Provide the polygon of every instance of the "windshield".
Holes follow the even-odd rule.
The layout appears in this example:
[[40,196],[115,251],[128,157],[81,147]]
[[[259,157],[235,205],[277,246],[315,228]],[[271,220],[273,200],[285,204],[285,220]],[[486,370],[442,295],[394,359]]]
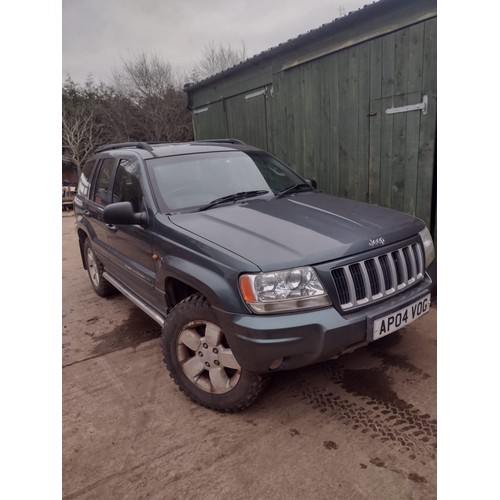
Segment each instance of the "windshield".
[[272,156],[261,152],[225,151],[217,152],[200,153],[153,159],[147,161],[148,169],[152,184],[154,193],[161,212],[166,213],[192,209],[208,205],[213,201],[226,196],[250,191],[261,192],[267,191],[274,195],[286,188],[295,184],[305,182],[301,178]]

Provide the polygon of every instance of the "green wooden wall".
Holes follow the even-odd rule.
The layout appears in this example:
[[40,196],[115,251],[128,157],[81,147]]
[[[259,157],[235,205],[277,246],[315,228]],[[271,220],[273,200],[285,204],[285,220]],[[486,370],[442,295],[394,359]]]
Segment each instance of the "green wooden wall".
[[[436,110],[436,16],[296,65],[273,64],[271,71],[263,65],[254,74],[251,89],[242,77],[232,79],[232,93],[226,92],[219,100],[197,108],[194,115],[195,138],[233,137],[270,151],[307,178],[314,177],[323,191],[342,196],[394,208],[418,216],[431,226],[433,207],[433,182],[435,174]],[[418,110],[386,115],[387,109],[421,103],[424,95],[428,100],[427,114]]]

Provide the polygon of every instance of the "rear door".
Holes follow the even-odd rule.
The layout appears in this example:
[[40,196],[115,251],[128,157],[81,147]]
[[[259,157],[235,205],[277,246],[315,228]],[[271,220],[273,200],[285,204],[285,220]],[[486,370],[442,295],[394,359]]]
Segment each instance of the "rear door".
[[[106,229],[108,234],[110,262],[109,268],[112,274],[138,296],[147,301],[150,305],[154,305],[154,286],[156,273],[152,252],[152,234],[150,230],[139,225],[117,225],[107,224]],[[140,161],[136,157],[120,158],[112,186],[112,203],[127,201],[131,202],[136,213],[146,210],[145,202],[143,194],[141,168]]]

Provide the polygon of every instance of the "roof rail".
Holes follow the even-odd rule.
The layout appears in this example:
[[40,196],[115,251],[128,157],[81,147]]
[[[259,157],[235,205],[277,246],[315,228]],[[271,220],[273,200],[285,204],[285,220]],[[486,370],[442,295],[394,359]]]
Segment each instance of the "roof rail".
[[126,143],[109,144],[98,147],[95,151],[95,153],[100,153],[105,151],[124,148],[133,147],[140,149],[146,150],[155,156],[153,149],[149,143],[145,142],[124,142]]
[[229,138],[225,138],[223,139],[208,139],[196,140],[193,142],[204,143],[226,143],[237,144],[246,145],[246,143],[238,139]]

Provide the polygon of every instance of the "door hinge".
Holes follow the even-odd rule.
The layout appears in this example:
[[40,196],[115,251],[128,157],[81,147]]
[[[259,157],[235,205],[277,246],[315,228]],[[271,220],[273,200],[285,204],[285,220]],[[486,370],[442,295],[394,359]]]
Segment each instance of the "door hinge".
[[386,109],[385,114],[393,114],[407,112],[417,110],[421,110],[422,114],[426,115],[428,106],[428,96],[424,95],[421,103],[410,105],[405,106]]

